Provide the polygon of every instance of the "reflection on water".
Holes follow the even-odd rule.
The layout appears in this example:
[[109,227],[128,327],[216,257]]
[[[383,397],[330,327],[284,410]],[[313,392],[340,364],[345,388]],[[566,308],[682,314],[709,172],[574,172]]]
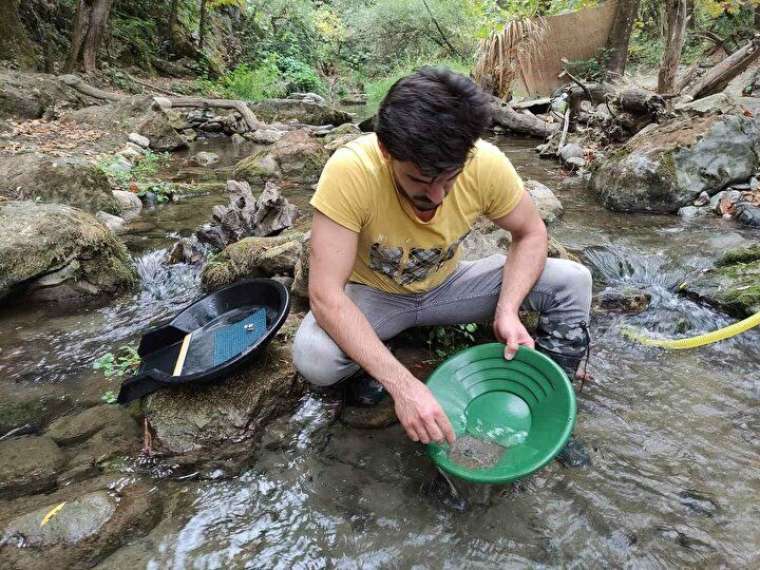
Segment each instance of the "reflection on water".
[[[533,141],[499,139],[522,175],[554,187],[566,208],[565,218],[551,232],[584,256],[594,271],[597,289],[635,286],[653,295],[649,308],[638,315],[602,314],[591,324],[594,341],[591,369],[596,381],[579,395],[576,434],[591,454],[591,467],[570,470],[555,463],[515,485],[494,488],[467,513],[450,512],[419,491],[434,473],[422,447],[407,440],[399,426],[377,431],[353,430],[333,421],[335,402],[307,396],[295,416],[278,427],[284,434],[257,449],[253,468],[236,478],[183,484],[156,482],[177,506],[151,535],[126,547],[146,568],[372,568],[631,567],[759,567],[760,531],[760,332],[752,331],[734,339],[697,350],[672,352],[638,346],[619,333],[623,324],[670,336],[698,334],[729,323],[732,319],[676,295],[676,284],[752,234],[718,218],[687,222],[674,217],[613,214],[602,209],[583,187],[565,181],[553,163],[539,160],[532,151]],[[16,382],[60,382],[75,389],[78,376],[101,352],[136,337],[149,323],[172,315],[198,295],[197,269],[187,266],[162,267],[160,251],[139,253],[142,289],[108,307],[66,315],[46,308],[8,310],[0,320],[0,373]],[[208,211],[199,213],[167,231],[187,232],[207,218]]]

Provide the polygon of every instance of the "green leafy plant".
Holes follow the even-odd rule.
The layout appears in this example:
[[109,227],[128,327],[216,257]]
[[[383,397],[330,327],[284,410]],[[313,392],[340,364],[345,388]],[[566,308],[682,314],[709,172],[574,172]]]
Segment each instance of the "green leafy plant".
[[427,344],[432,353],[441,358],[445,358],[452,354],[472,345],[476,342],[476,335],[479,331],[479,325],[475,323],[456,325],[446,326],[436,326],[431,328],[428,333]]
[[206,80],[202,82],[203,89],[211,94],[223,97],[253,101],[279,97],[285,94],[285,83],[281,75],[281,71],[277,65],[277,58],[273,56],[267,58],[261,63],[255,67],[251,67],[245,64],[240,65],[214,82]]
[[139,366],[141,361],[136,349],[132,346],[128,345],[123,345],[115,352],[108,352],[94,361],[93,368],[97,370],[101,370],[106,378],[119,377],[134,373]]
[[175,192],[175,188],[171,183],[165,182],[155,182],[141,187],[137,194],[139,197],[144,198],[148,193],[152,193],[155,195],[157,204],[163,204],[170,201]]

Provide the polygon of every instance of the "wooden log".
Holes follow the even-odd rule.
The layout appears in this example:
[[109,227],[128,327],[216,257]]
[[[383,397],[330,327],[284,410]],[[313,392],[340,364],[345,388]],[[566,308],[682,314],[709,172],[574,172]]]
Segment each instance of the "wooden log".
[[265,126],[265,124],[259,121],[244,101],[238,100],[214,99],[209,99],[193,97],[162,97],[161,99],[169,102],[172,107],[207,108],[217,108],[234,109],[242,116],[249,130],[254,131]]
[[559,123],[549,123],[531,113],[519,113],[510,106],[503,106],[499,104],[494,104],[493,115],[493,120],[496,124],[513,132],[539,138],[546,138],[559,129]]
[[711,95],[722,91],[732,79],[743,72],[756,60],[760,57],[760,34],[755,34],[754,38],[746,45],[713,67],[685,93],[696,99]]
[[59,76],[59,80],[66,85],[76,90],[85,95],[98,99],[110,101],[116,101],[122,98],[124,96],[114,93],[105,91],[92,86],[86,83],[79,76],[67,74],[68,75]]

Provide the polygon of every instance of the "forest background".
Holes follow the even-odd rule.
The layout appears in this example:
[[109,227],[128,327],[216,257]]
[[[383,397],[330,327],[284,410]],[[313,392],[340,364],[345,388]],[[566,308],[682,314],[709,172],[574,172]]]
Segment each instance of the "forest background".
[[[132,82],[133,75],[175,77],[170,89],[183,93],[253,100],[284,96],[293,92],[315,92],[331,100],[359,92],[368,94],[370,105],[376,104],[394,80],[424,63],[442,63],[464,73],[471,71],[480,41],[512,20],[526,17],[547,16],[598,4],[598,0],[237,0],[6,0],[0,8],[0,58],[12,67],[51,73],[80,70],[125,91],[141,89]],[[687,9],[687,25],[680,63],[690,63],[711,47],[721,46],[730,54],[760,30],[760,0],[676,0]],[[668,8],[674,1],[621,0],[632,7],[634,15],[627,54],[629,70],[654,69],[661,63],[668,33]],[[596,79],[610,68],[611,50],[603,48],[594,59],[572,63],[578,74]]]

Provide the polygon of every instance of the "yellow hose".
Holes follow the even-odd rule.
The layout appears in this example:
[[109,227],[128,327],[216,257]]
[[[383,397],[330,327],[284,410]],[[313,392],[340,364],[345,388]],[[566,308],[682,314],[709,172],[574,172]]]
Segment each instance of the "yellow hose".
[[701,335],[689,338],[679,339],[657,339],[651,338],[629,327],[624,328],[622,332],[625,336],[647,346],[659,347],[669,350],[691,349],[713,343],[733,337],[742,333],[756,326],[760,325],[760,312],[759,312],[743,320],[717,330]]

